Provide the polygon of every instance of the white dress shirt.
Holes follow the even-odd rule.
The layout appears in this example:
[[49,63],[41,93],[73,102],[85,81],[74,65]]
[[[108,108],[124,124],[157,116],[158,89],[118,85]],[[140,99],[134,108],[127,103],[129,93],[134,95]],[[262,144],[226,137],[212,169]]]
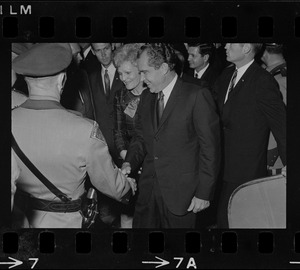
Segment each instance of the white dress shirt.
[[[207,69],[209,65],[210,64],[206,65],[206,67],[205,67],[198,72],[197,72],[195,68],[194,73],[194,78],[195,76],[198,80],[199,79],[203,76],[204,73]],[[197,73],[197,77],[196,76]]]
[[172,91],[177,80],[178,76],[177,74],[176,74],[172,81],[165,87],[162,91],[164,95],[164,107],[165,107]]
[[104,77],[105,71],[107,68],[108,72],[108,73],[110,81],[110,88],[111,88],[115,74],[116,70],[115,66],[111,63],[106,69],[102,64],[101,67],[102,65],[101,73],[103,85],[104,90],[105,88],[105,84]]

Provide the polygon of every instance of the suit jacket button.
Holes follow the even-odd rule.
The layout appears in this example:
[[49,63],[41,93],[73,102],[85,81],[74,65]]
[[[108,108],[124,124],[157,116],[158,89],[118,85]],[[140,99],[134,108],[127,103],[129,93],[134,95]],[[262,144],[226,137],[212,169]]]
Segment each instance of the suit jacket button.
[[156,156],[153,158],[156,160],[158,160],[158,157]]

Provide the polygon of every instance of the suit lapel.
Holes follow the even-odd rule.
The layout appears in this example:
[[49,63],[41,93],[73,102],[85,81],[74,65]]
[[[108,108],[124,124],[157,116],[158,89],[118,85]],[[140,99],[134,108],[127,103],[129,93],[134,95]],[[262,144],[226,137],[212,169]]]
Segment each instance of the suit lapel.
[[96,69],[88,76],[89,78],[90,85],[91,91],[93,95],[94,101],[97,102],[97,99],[104,95],[104,91],[102,82],[101,73],[101,69]]
[[205,71],[201,77],[201,79],[205,81],[209,81],[209,78],[212,66],[211,68],[211,64],[209,64],[209,66]]
[[228,70],[225,76],[223,86],[222,84],[222,89],[220,93],[221,95],[219,100],[219,104],[220,110],[222,113],[225,104],[227,104],[228,100],[224,105],[224,103],[227,92],[231,78],[235,69],[235,66],[228,68]]
[[[122,86],[122,82],[120,81],[119,76],[117,71],[115,71],[115,72],[111,86],[109,98],[114,97],[115,92]],[[104,88],[104,84],[101,73],[102,71],[102,65],[100,65],[100,72],[97,74],[99,75],[98,80],[101,91],[101,94],[106,97],[105,91]]]
[[157,95],[155,94],[150,93],[150,90],[149,93],[151,97],[150,103],[150,107],[152,122],[153,129],[156,134],[157,128],[157,124],[156,109],[156,105]]
[[248,81],[249,77],[251,77],[253,72],[255,69],[256,64],[254,61],[248,68],[244,74],[242,76],[233,89],[231,95],[230,99],[236,95],[242,89],[244,84]]
[[101,77],[102,67],[99,63],[99,69],[97,69],[95,78],[95,80],[96,78],[95,85],[99,86],[95,88],[98,89],[99,89],[99,93],[98,94],[102,96],[105,96],[104,90],[102,76]]
[[98,71],[98,76],[99,88],[101,91],[100,90],[101,95],[104,95],[105,96],[104,88],[103,83],[101,72],[101,69],[99,73]]
[[157,132],[160,132],[159,131],[164,124],[166,120],[167,120],[175,106],[178,100],[179,94],[180,96],[180,91],[182,83],[179,78],[178,78],[171,93],[167,103],[164,109],[161,120],[157,129]]
[[[239,96],[238,93],[247,87],[247,83],[250,79],[251,80],[252,75],[255,71],[258,66],[254,61],[249,67],[240,79],[232,91],[230,97],[224,105],[223,103],[223,107],[221,112],[223,120],[224,119],[228,119],[230,116],[231,110],[234,105],[235,104],[236,104],[238,96]],[[228,88],[228,84],[227,86],[226,90]],[[226,92],[225,90],[225,94],[226,96]],[[225,100],[223,99],[222,99],[223,101]]]

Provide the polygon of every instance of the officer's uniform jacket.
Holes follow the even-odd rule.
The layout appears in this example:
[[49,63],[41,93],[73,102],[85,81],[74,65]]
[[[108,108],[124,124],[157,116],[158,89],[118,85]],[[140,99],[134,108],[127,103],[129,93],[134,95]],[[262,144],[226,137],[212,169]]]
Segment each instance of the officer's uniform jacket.
[[[279,62],[281,63],[277,63],[274,65],[269,66],[265,69],[268,71],[273,75],[278,84],[281,93],[282,95],[283,101],[287,106],[287,80],[286,82],[287,77],[286,74],[287,70],[286,63],[284,62]],[[278,169],[283,167],[283,164],[280,157],[277,156],[279,155],[274,155],[274,160],[275,162],[271,169]],[[275,139],[272,133],[270,133],[269,143],[268,146],[268,150],[271,150],[277,148],[277,144]]]
[[[16,182],[20,174],[20,169],[16,161],[13,151],[11,151],[11,207],[13,207],[13,203],[14,195],[16,191]],[[11,107],[12,109],[17,107],[18,106],[19,106],[26,101],[28,97],[24,94],[20,92],[15,89],[12,89],[11,95],[12,93],[11,100]]]
[[[286,82],[287,77],[286,75],[287,69],[285,63],[286,62],[281,62],[274,65],[269,66],[265,69],[268,71],[273,75],[275,79],[278,83],[280,91],[282,95],[283,100],[286,106],[287,102],[287,80]],[[281,68],[277,70],[277,66],[278,67],[281,66]],[[276,68],[277,71],[275,71]],[[283,67],[282,65],[284,65]]]
[[[84,186],[85,178],[88,173],[91,182],[98,190],[111,197],[118,200],[130,189],[129,184],[118,168],[114,165],[108,152],[108,148],[104,138],[96,122],[81,117],[65,109],[56,101],[49,100],[41,101],[28,100],[21,106],[12,111],[12,132],[20,148],[37,168],[60,190],[73,200],[78,199],[85,191]],[[34,209],[28,217],[30,226],[36,228],[43,228],[47,227],[58,228],[81,228],[82,217],[79,212],[67,213],[45,212]],[[17,183],[17,188],[27,193],[36,198],[60,202],[62,202],[40,182],[17,156],[17,162],[21,169],[20,176]]]

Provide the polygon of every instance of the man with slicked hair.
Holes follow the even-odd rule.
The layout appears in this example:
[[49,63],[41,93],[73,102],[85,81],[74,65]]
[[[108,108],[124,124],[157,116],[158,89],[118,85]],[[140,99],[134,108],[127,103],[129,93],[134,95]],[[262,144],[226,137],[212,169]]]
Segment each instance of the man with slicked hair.
[[[120,167],[122,163],[122,159],[119,154],[114,141],[114,99],[115,93],[123,87],[123,82],[119,79],[119,75],[113,63],[113,51],[111,43],[91,43],[91,51],[96,58],[97,62],[92,69],[88,70],[88,76],[92,103],[95,119],[99,126],[106,140],[109,151],[116,165]],[[119,227],[117,215],[119,205],[114,202],[114,201],[98,192],[100,215],[101,219],[104,223],[115,227]]]
[[220,67],[215,63],[215,46],[211,43],[189,43],[187,51],[188,51],[188,61],[190,69],[183,75],[182,79],[188,82],[195,83],[201,86],[207,86],[211,89],[217,78],[221,72]]
[[258,65],[254,59],[255,55],[260,51],[262,44],[254,43],[227,43],[225,47],[228,61],[234,64],[224,70],[218,79],[213,90],[218,104],[220,114],[222,129],[223,152],[222,175],[223,185],[219,202],[217,221],[219,228],[228,228],[228,215],[227,210],[230,197],[233,191],[240,185],[254,179],[267,176],[267,148],[270,131],[271,130],[277,142],[280,155],[284,164],[286,163],[286,112],[277,83],[271,74]]
[[93,71],[88,74],[91,91],[91,96],[93,104],[95,117],[96,122],[98,123],[103,134],[107,142],[109,149],[114,161],[118,165],[120,165],[121,159],[117,150],[115,146],[114,139],[113,128],[114,130],[114,123],[113,119],[114,115],[114,109],[113,104],[115,93],[123,87],[123,85],[119,78],[118,73],[113,63],[112,45],[109,43],[91,43],[92,51],[98,59],[97,67]]
[[177,57],[173,49],[170,45],[162,43],[143,45],[138,56],[138,68],[144,82],[148,87],[150,91],[146,90],[142,93],[137,113],[136,133],[131,142],[122,169],[125,174],[137,168],[144,159],[142,173],[138,182],[138,194],[133,221],[133,228],[195,228],[196,214],[209,206],[209,202],[213,196],[214,185],[218,174],[220,151],[219,119],[216,110],[215,103],[209,90],[183,81],[179,78],[174,69]]

